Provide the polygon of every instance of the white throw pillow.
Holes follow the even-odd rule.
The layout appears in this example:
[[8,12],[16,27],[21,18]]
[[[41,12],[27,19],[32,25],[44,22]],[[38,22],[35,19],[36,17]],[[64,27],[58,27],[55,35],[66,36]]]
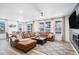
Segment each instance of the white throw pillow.
[[12,38],[13,43],[16,39],[15,37],[12,37]]
[[52,33],[49,33],[48,37],[50,38],[54,35]]

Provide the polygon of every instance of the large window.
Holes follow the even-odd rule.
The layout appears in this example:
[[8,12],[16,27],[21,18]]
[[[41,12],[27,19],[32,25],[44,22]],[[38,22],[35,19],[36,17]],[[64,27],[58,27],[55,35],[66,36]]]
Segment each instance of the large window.
[[41,32],[45,32],[43,31],[47,32],[50,32],[51,24],[51,22],[41,22],[39,27],[40,31]]
[[5,33],[5,20],[0,20],[0,34]]
[[23,22],[17,21],[18,26],[18,30],[23,30]]
[[61,21],[56,21],[55,24],[55,33],[57,34],[61,34]]
[[51,22],[46,22],[45,25],[45,30],[46,32],[50,32],[51,24]]
[[42,32],[44,31],[44,24],[45,23],[41,22],[39,28],[41,33]]
[[32,24],[28,24],[27,27],[27,32],[32,32]]

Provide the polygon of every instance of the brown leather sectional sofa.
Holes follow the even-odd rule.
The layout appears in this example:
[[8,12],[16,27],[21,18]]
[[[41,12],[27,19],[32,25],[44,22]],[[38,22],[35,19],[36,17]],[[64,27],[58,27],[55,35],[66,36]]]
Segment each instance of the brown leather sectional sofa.
[[47,37],[49,34],[49,32],[39,32],[40,34],[40,36]]
[[23,40],[24,38],[28,38],[35,37],[34,33],[35,34],[36,33],[30,32],[23,32],[22,35]]
[[29,40],[17,42],[15,47],[18,49],[22,50],[22,51],[26,52],[35,47],[36,45],[36,40],[31,40],[33,39]]
[[45,32],[40,32],[40,36],[46,37],[48,41],[54,41],[55,38],[54,37],[53,33]]
[[[14,32],[11,37],[10,40],[11,46],[16,47],[16,48],[21,50],[25,52],[26,52],[31,49],[35,47],[37,42],[38,41],[34,40],[36,36],[35,37],[35,33],[31,32],[27,33],[29,32],[22,32],[21,34],[22,38],[21,40],[18,40],[17,35],[21,33],[18,32]],[[46,37],[48,41],[54,41],[53,35],[52,37],[48,37],[49,33],[50,32],[39,32],[40,35],[38,36]],[[13,41],[12,42],[13,39],[11,38],[15,37],[17,39]],[[29,37],[29,41],[28,39]]]
[[[26,52],[31,49],[35,47],[36,45],[36,40],[34,40],[30,37],[34,37],[32,35],[32,33],[26,33],[22,32],[21,35],[23,37],[19,38],[16,36],[21,33],[17,32],[14,32],[10,38],[10,44],[11,46],[23,51],[24,52]],[[31,35],[30,36],[30,34],[31,34]]]

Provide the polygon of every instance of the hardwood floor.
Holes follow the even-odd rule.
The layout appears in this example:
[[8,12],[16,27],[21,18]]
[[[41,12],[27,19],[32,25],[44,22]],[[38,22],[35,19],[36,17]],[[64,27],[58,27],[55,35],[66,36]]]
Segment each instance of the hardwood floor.
[[70,44],[71,43],[66,43],[59,41],[50,42],[48,41],[47,43],[43,45],[38,45],[37,43],[37,46],[31,50],[26,53],[23,52],[15,48],[12,48],[9,43],[10,42],[5,39],[2,40],[0,40],[0,55],[76,55],[76,53]]

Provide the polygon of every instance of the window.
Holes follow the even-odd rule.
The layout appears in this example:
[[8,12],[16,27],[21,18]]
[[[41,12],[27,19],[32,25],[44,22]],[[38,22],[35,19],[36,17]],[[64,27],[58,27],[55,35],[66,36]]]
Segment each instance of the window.
[[51,22],[46,22],[45,25],[45,30],[46,32],[50,32],[51,24]]
[[5,21],[6,20],[2,19],[0,21],[0,34],[5,33]]
[[32,24],[28,24],[27,27],[27,32],[32,32]]
[[23,22],[17,21],[18,26],[18,30],[21,30],[19,29],[23,30]]
[[40,24],[39,28],[42,33],[44,30],[44,23],[43,22],[41,23]]
[[56,21],[55,24],[55,33],[57,34],[61,34],[61,21]]
[[4,22],[0,22],[0,33],[4,33],[5,31],[5,23]]
[[51,22],[41,22],[39,27],[40,31],[41,32],[45,32],[43,31],[50,32],[51,24]]

